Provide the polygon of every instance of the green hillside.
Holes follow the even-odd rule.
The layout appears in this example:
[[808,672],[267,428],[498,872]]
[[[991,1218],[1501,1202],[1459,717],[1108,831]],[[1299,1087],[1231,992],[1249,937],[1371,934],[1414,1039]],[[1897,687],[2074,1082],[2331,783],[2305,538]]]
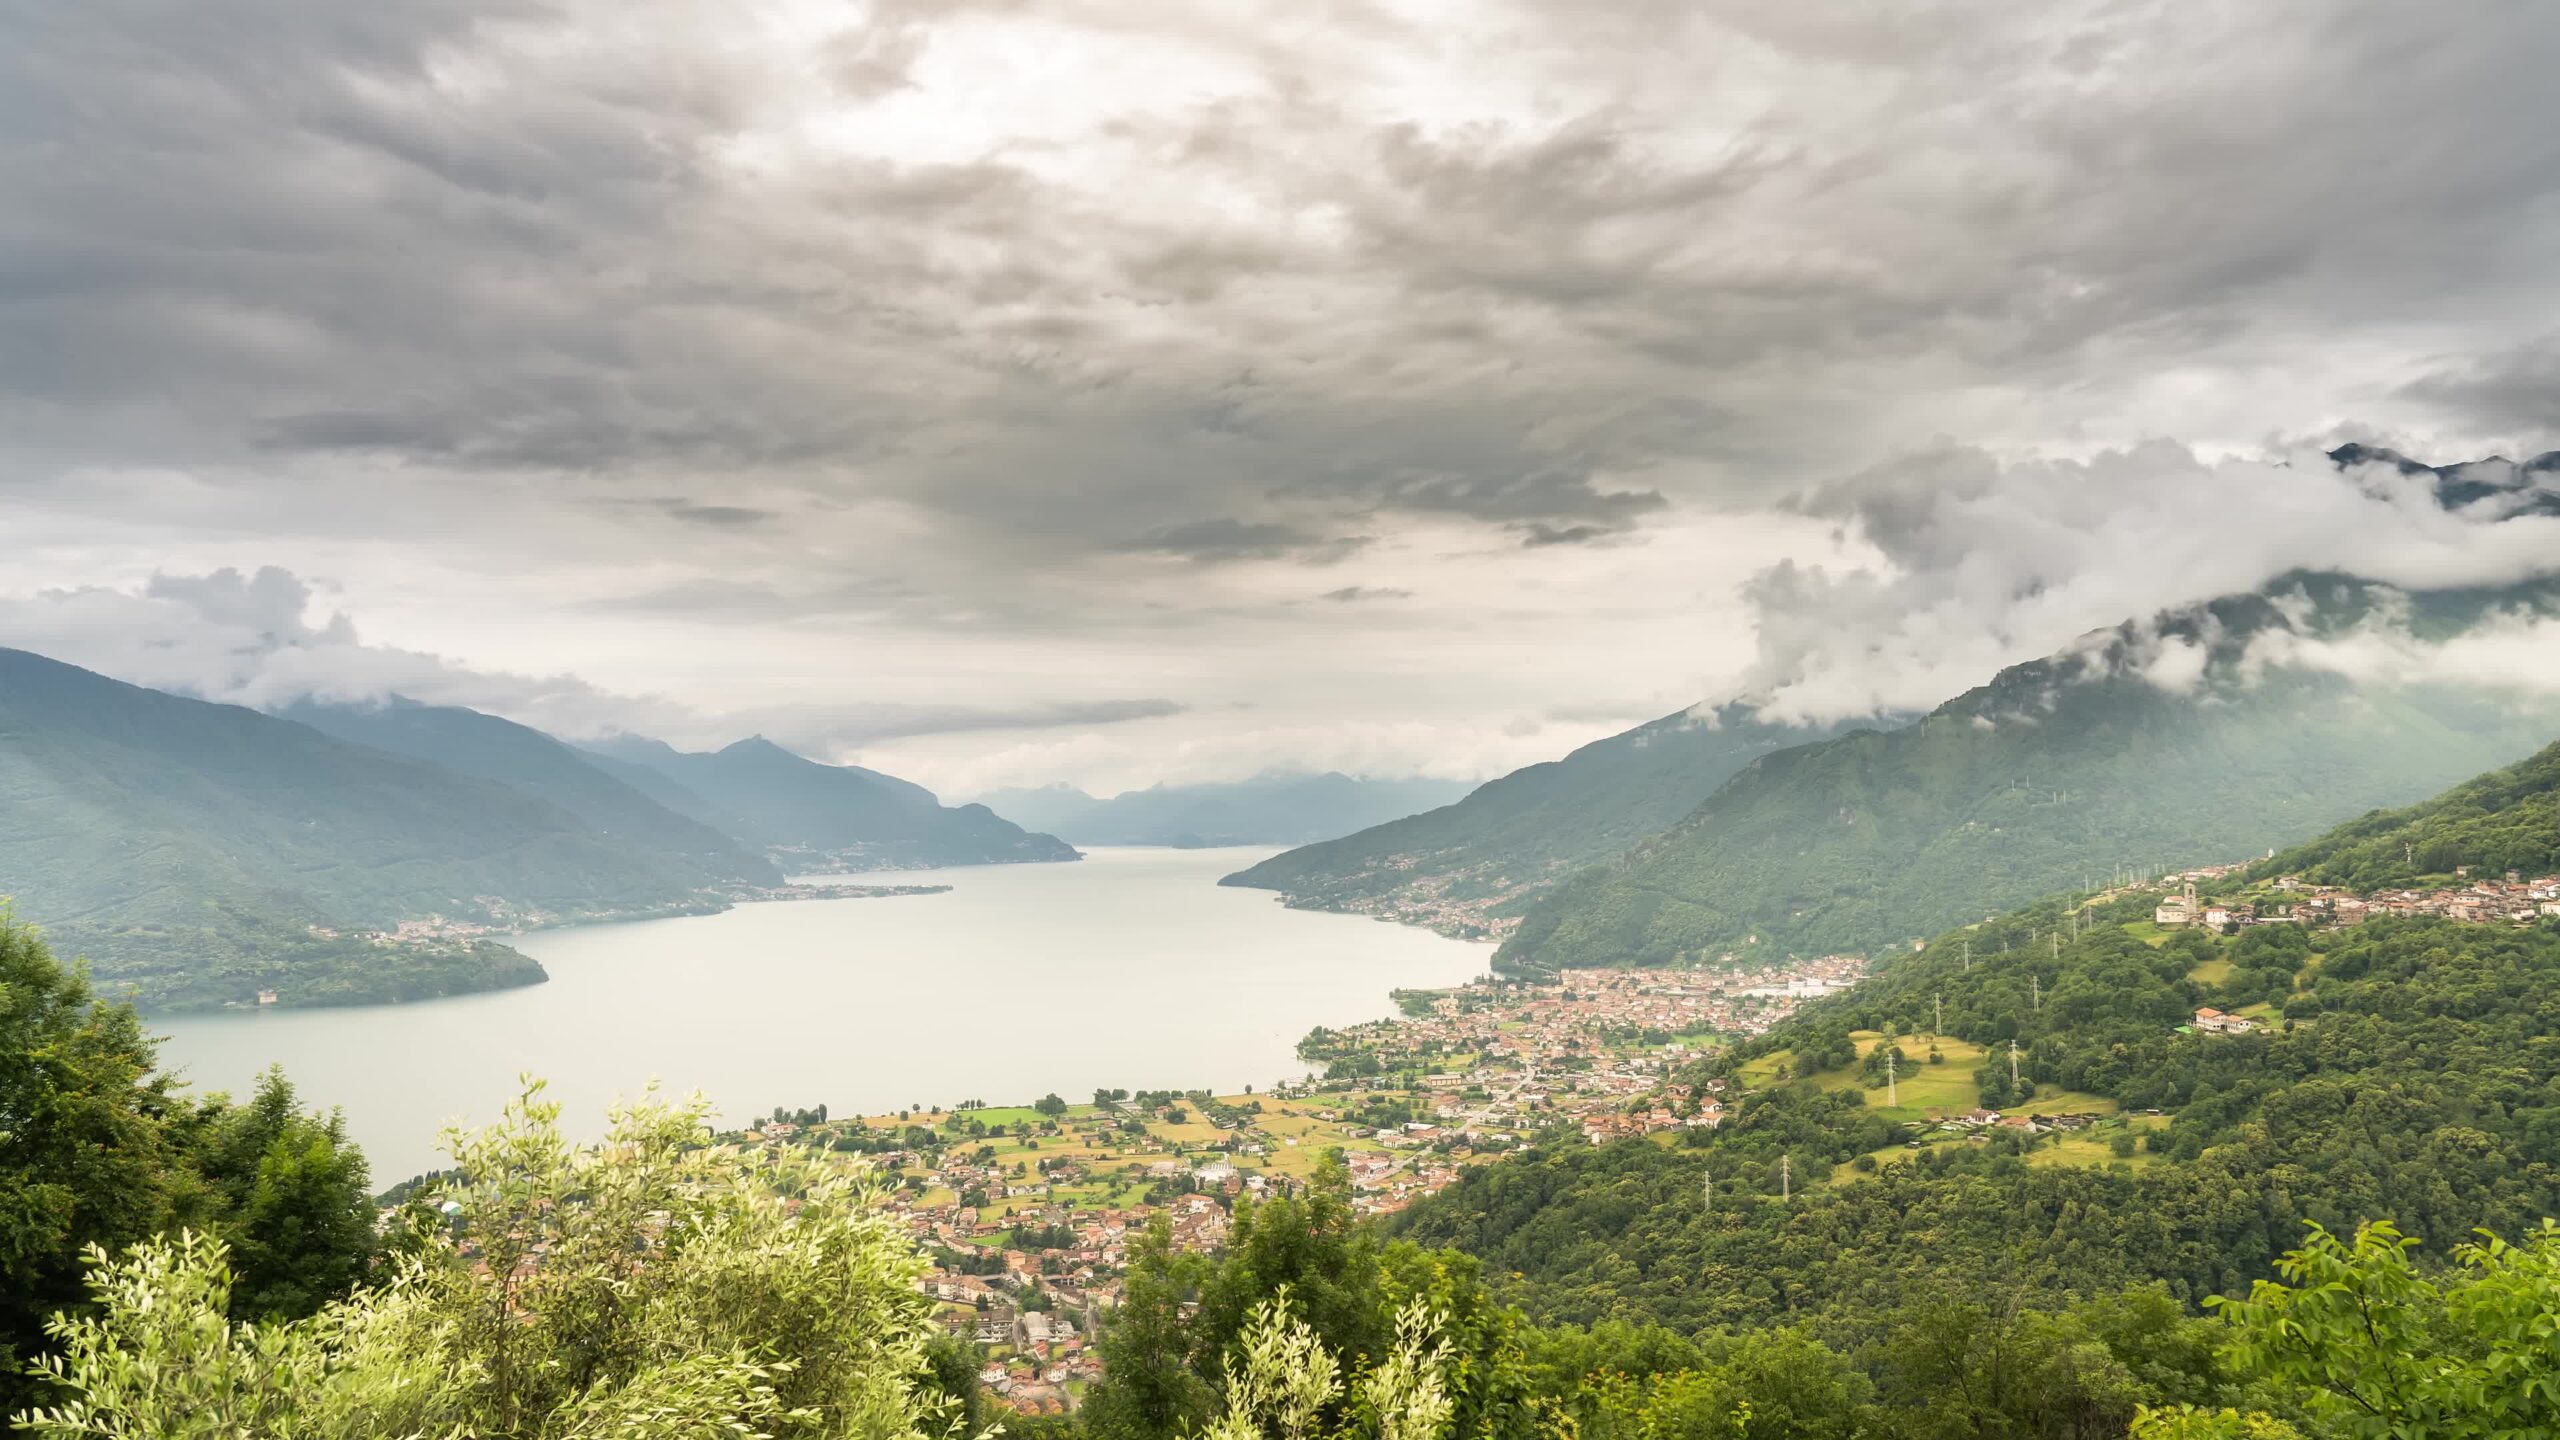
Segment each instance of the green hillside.
[[682,752],[655,740],[625,735],[586,747],[611,763],[610,773],[627,778],[634,769],[647,771],[663,782],[651,797],[746,844],[770,852],[795,852],[799,860],[892,866],[948,865],[1077,859],[1078,852],[1053,836],[1027,832],[981,805],[946,807],[921,786],[864,767],[824,765],[757,737],[708,753]]
[[539,967],[505,947],[467,937],[386,947],[354,934],[431,917],[492,921],[716,906],[702,866],[601,833],[561,806],[491,781],[333,739],[305,726],[252,711],[150,691],[20,651],[0,654],[0,891],[63,952],[91,960],[103,988],[158,1008],[242,1003],[271,988],[288,1004],[419,997],[539,980]]
[[1614,856],[1677,822],[1734,774],[1763,754],[1834,734],[1833,728],[1764,723],[1746,706],[1730,705],[1704,716],[1685,711],[1580,748],[1562,760],[1531,766],[1480,786],[1458,803],[1287,852],[1224,879],[1228,885],[1279,890],[1295,905],[1393,915],[1475,931],[1516,916],[1578,869]]
[[426,761],[454,772],[496,782],[558,806],[602,834],[700,871],[702,883],[780,884],[782,877],[775,867],[712,826],[675,811],[621,777],[607,773],[599,759],[521,724],[465,708],[427,705],[396,698],[378,705],[299,703],[275,713],[341,740]]
[[[1913,725],[1784,750],[1754,762],[1675,827],[1610,864],[1581,873],[1530,913],[1496,960],[1512,972],[1549,972],[1566,966],[1716,962],[1724,957],[1874,951],[2086,881],[2178,864],[2244,859],[2300,840],[2377,805],[2403,804],[2546,743],[2560,719],[2451,689],[2358,687],[2333,675],[2261,666],[2253,658],[2261,638],[2354,624],[2382,599],[2357,581],[2306,576],[2270,594],[2232,597],[2099,634],[2061,654],[2013,668]],[[2517,594],[2433,596],[2420,624],[2450,627]],[[2152,668],[2177,655],[2202,659],[2195,687],[2182,693],[2154,682]]]
[[[1879,1321],[1921,1293],[2043,1303],[2154,1281],[2191,1306],[2212,1293],[2241,1293],[2315,1221],[2338,1232],[2387,1216],[2437,1254],[2483,1227],[2513,1235],[2560,1211],[2560,1050],[2544,1042],[2560,1029],[2560,924],[2482,926],[2439,920],[2383,920],[2340,931],[2265,924],[2228,939],[2145,924],[2154,896],[2132,895],[2082,910],[2048,901],[1939,938],[1855,988],[1703,1067],[1729,1087],[1730,1119],[1680,1147],[1568,1145],[1476,1171],[1402,1219],[1400,1234],[1472,1250],[1541,1319],[1661,1321],[1685,1330],[1806,1322],[1837,1344],[1875,1339]],[[1951,1130],[1922,1117],[1930,1098],[1977,1098],[2012,1114],[2075,1112],[2086,1127],[2038,1135]],[[2262,1016],[2255,1034],[2198,1034],[2188,1018],[2203,1005]],[[1887,1108],[1882,1046],[1899,1048],[1904,1109]]]
[[2514,870],[2533,877],[2560,871],[2560,743],[2518,764],[2474,779],[2434,799],[2402,809],[2376,812],[2341,826],[2310,843],[2284,851],[2257,869],[2264,874],[2297,874],[2315,883],[2340,885],[2366,891],[2449,874],[2461,867],[2492,875]]

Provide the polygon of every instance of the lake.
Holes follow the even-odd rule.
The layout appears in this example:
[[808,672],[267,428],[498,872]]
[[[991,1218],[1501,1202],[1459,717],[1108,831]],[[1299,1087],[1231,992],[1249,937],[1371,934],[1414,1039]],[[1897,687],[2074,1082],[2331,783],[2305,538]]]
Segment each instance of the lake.
[[1217,888],[1215,880],[1272,852],[1257,849],[1095,849],[1084,862],[896,872],[878,882],[951,884],[941,895],[743,904],[723,914],[534,932],[512,941],[552,975],[543,986],[418,1004],[153,1018],[164,1061],[201,1088],[243,1091],[268,1063],[282,1063],[308,1103],[340,1106],[382,1186],[442,1163],[435,1137],[447,1122],[492,1120],[526,1071],[547,1078],[574,1134],[598,1134],[605,1104],[657,1078],[669,1091],[703,1090],[730,1120],[824,1103],[839,1115],[957,1102],[1024,1103],[1050,1091],[1082,1101],[1097,1087],[1235,1090],[1304,1074],[1293,1047],[1308,1029],[1391,1015],[1391,988],[1458,984],[1486,970],[1491,947],[1358,917],[1285,909],[1266,892]]

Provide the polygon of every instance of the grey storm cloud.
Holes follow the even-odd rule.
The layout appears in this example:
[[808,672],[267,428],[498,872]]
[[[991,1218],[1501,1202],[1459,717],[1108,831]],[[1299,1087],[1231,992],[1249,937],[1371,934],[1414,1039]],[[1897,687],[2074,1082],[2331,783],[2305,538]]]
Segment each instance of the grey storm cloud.
[[[857,5],[777,51],[738,43],[735,8],[687,1],[633,15],[602,0],[262,0],[211,9],[98,0],[0,19],[0,383],[17,448],[102,462],[321,466],[353,451],[426,472],[641,485],[699,470],[919,506],[952,534],[1035,535],[1061,552],[1108,552],[1171,512],[1245,514],[1313,498],[1338,515],[1455,515],[1543,540],[1639,528],[1671,499],[1771,494],[1906,444],[1960,397],[2126,399],[2169,357],[2245,380],[2289,373],[2295,347],[2434,331],[2517,345],[2501,317],[2552,311],[2560,99],[2547,84],[2560,18],[2534,0],[2482,0],[2460,20],[2382,0],[2303,0],[2209,12],[2162,2],[1986,8],[1950,3],[1494,5],[1457,37],[1384,0],[1333,8],[1311,28],[1099,0]],[[1089,138],[1160,181],[1138,204],[1115,178],[1049,162],[1070,142],[997,134],[973,145],[807,142],[813,116],[861,141],[874,111],[953,84],[973,33],[1034,22],[1110,45],[1175,44],[1225,81],[1197,101],[1117,112],[1100,68],[1070,100],[1097,115]],[[2549,424],[2530,396],[2543,351],[2520,370],[2364,388],[2478,428]],[[1434,39],[1434,61],[1483,79],[1436,114],[1367,56]]]
[[2560,434],[2560,334],[2479,356],[2451,362],[2407,384],[2403,393],[2453,412],[2473,417],[2492,430],[2525,434]]
[[[572,727],[626,723],[709,740],[729,721],[706,696],[655,702],[337,636],[254,569],[272,559],[397,591],[399,624],[458,651],[477,643],[455,597],[532,597],[569,620],[486,653],[582,660],[574,624],[665,630],[668,655],[762,626],[797,627],[758,664],[768,700],[820,649],[907,691],[752,727],[821,739],[1144,720],[1168,653],[1271,644],[1397,678],[1323,694],[1377,727],[1361,753],[1447,753],[1450,731],[1540,709],[1503,688],[1539,672],[1484,636],[1728,601],[1741,576],[1765,693],[1826,714],[1933,703],[2006,661],[2335,545],[2403,571],[2506,567],[2535,516],[2404,517],[2390,493],[2223,459],[2342,425],[2441,457],[2554,449],[2560,285],[2560,11],[2543,0],[2282,0],[2214,7],[2155,0],[1799,0],[1166,5],[1139,0],[241,0],[0,6],[0,486],[20,530],[48,527],[43,583],[113,570],[123,588],[74,585],[11,623],[186,683],[419,691]],[[1730,673],[1739,628],[1682,657],[1629,657],[1634,694]],[[1333,564],[1360,600],[1418,588],[1431,607],[1312,605],[1302,567]],[[150,566],[240,573],[239,594],[147,594],[135,577]],[[187,606],[194,629],[156,658],[109,635]],[[963,667],[981,705],[938,710],[932,661]],[[1866,558],[1818,563],[1790,540],[1830,526]],[[1455,643],[1390,624],[1463,609]],[[1234,697],[1204,680],[1194,718]]]
[[1121,548],[1134,552],[1168,555],[1202,563],[1289,558],[1317,564],[1336,563],[1369,542],[1368,537],[1331,535],[1299,525],[1272,521],[1248,521],[1228,516],[1162,526],[1125,541]]
[[662,510],[669,517],[686,523],[727,527],[760,524],[777,518],[776,512],[747,506],[720,504],[700,504],[677,501],[663,503]]

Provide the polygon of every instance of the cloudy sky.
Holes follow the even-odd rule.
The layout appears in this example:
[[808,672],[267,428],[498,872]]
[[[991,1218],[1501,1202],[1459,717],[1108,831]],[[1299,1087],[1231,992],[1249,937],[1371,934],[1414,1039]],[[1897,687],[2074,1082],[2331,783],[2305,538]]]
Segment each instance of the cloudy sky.
[[0,472],[9,554],[0,637],[141,680],[251,701],[405,691],[586,733],[620,725],[705,744],[756,731],[957,792],[1066,778],[1100,789],[1289,766],[1492,774],[1685,704],[1756,687],[1808,712],[1923,704],[2093,626],[2337,557],[2413,581],[2552,564],[2560,536],[2501,515],[2449,519],[2308,457],[2348,437],[2447,461],[2560,446],[2560,12],[2544,0],[2247,4],[1408,0],[371,0],[0,0]]

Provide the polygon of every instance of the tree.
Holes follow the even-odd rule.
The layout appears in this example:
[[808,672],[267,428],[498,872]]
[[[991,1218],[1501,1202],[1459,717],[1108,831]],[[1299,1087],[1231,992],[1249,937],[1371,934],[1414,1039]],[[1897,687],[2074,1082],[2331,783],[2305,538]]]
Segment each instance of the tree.
[[1065,1114],[1068,1108],[1067,1102],[1055,1093],[1050,1091],[1032,1106],[1038,1113],[1054,1119]]
[[[2385,1221],[2360,1226],[2352,1245],[2315,1224],[2306,1243],[2277,1262],[2280,1280],[2258,1280],[2246,1299],[2217,1301],[2233,1331],[2227,1350],[2235,1367],[2303,1409],[2326,1433],[2361,1440],[2471,1440],[2560,1433],[2560,1226],[2547,1219],[2516,1246],[2493,1237],[2455,1249],[2455,1268],[2441,1283],[2418,1272],[2408,1253],[2416,1243]],[[2147,1436],[2246,1434],[2244,1429],[2177,1429],[2202,1423],[2185,1414],[2151,1419]]]
[[916,1436],[939,1427],[959,1405],[932,1384],[930,1303],[916,1288],[926,1265],[878,1203],[875,1183],[797,1151],[706,1147],[707,1104],[646,1101],[615,1113],[607,1143],[590,1151],[571,1148],[534,1084],[493,1129],[449,1140],[460,1176],[440,1192],[456,1208],[452,1243],[419,1245],[384,1283],[296,1322],[232,1321],[226,1248],[196,1231],[139,1246],[118,1260],[93,1247],[95,1314],[66,1316],[52,1328],[61,1350],[46,1367],[62,1399],[21,1421],[38,1436],[292,1434],[321,1440],[388,1435],[687,1437],[714,1434]]
[[304,1113],[281,1068],[270,1068],[246,1105],[210,1111],[211,1135],[202,1148],[201,1169],[222,1200],[221,1229],[229,1243],[234,1315],[252,1319],[297,1319],[346,1294],[365,1279],[378,1248],[368,1169],[361,1153],[346,1140],[340,1115]]
[[81,1255],[93,1247],[118,1249],[172,1225],[209,1219],[212,1205],[181,1151],[186,1106],[173,1099],[170,1079],[154,1070],[154,1048],[128,1007],[96,1000],[84,976],[60,966],[34,930],[0,916],[0,1405],[15,1408],[35,1397],[24,1368],[42,1346],[46,1318],[84,1298]]
[[[1325,1420],[1344,1400],[1343,1363],[1310,1326],[1293,1315],[1287,1286],[1254,1308],[1224,1367],[1229,1379],[1225,1412],[1202,1432],[1203,1440],[1316,1440],[1335,1431]],[[1432,1313],[1418,1300],[1398,1314],[1392,1347],[1350,1386],[1350,1406],[1377,1440],[1442,1440],[1456,1411],[1444,1378],[1453,1360]]]
[[1089,1432],[1106,1440],[1154,1440],[1196,1430],[1210,1415],[1213,1394],[1207,1382],[1191,1368],[1190,1331],[1184,1312],[1200,1281],[1206,1262],[1174,1245],[1168,1218],[1158,1211],[1130,1247],[1123,1301],[1097,1347],[1104,1364],[1104,1378],[1091,1389],[1083,1413]]

